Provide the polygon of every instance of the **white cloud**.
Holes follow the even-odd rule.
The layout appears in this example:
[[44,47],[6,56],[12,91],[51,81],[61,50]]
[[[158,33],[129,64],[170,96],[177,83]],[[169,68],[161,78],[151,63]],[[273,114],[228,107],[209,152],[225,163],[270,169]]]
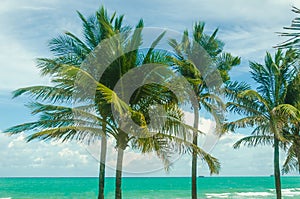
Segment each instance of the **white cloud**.
[[25,142],[25,134],[9,137],[3,134],[0,134],[0,176],[72,176],[96,176],[98,167],[97,162],[93,160],[79,144],[73,142],[69,143],[62,143],[55,145],[48,142],[39,142],[35,141],[28,143]]
[[0,33],[0,44],[1,42],[0,51],[0,65],[2,69],[0,81],[0,90],[8,90],[15,89],[21,86],[27,86],[35,84],[42,82],[42,78],[38,77],[40,76],[33,60],[35,56],[30,52],[29,52],[22,46],[16,42],[8,35],[4,35]]
[[212,154],[219,158],[222,164],[222,169],[221,174],[226,175],[268,175],[272,174],[272,167],[273,159],[272,150],[271,146],[260,147],[252,148],[248,148],[242,147],[237,150],[233,149],[233,144],[238,140],[245,136],[241,134],[231,134],[231,133],[222,137],[219,142],[215,147],[212,152]]
[[[242,147],[239,149],[233,149],[233,144],[238,140],[246,135],[240,134],[234,134],[230,133],[221,137],[221,138],[210,153],[215,157],[218,158],[221,163],[221,167],[220,176],[258,176],[262,175],[267,176],[273,173],[273,150],[271,146],[261,146],[254,148],[250,148]],[[174,166],[170,175],[176,175],[190,176],[191,166],[191,158],[185,155],[182,158],[175,162]],[[209,175],[209,171],[205,162],[198,160],[198,175]],[[281,150],[281,163],[283,163],[285,154]],[[189,166],[187,168],[187,161]]]
[[[10,91],[22,87],[34,85],[46,84],[50,83],[47,77],[40,77],[39,71],[36,67],[35,59],[41,57],[47,57],[51,56],[47,47],[48,40],[67,30],[80,34],[80,21],[75,11],[80,8],[63,5],[68,2],[50,1],[38,1],[34,0],[26,1],[6,1],[6,0],[2,2],[1,1],[0,24],[1,33],[0,31],[0,64],[2,71],[0,81],[0,91]],[[78,2],[77,6],[82,6]],[[71,5],[75,4],[73,1]]]
[[40,6],[41,7],[31,6],[24,6],[20,8],[22,9],[34,11],[42,11],[49,10],[53,10],[53,8]]

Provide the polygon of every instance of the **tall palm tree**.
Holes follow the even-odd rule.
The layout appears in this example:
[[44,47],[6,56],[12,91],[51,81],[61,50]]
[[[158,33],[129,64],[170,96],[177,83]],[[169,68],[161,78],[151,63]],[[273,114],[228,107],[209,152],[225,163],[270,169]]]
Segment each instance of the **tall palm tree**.
[[[285,129],[287,137],[288,141],[289,139],[288,147],[287,152],[288,150],[287,156],[282,169],[283,173],[287,173],[296,170],[300,173],[300,114],[297,119],[288,123],[286,129]],[[298,70],[296,77],[293,80],[288,86],[287,95],[286,93],[285,103],[288,104],[295,106],[299,111],[300,113],[300,74]]]
[[280,199],[281,195],[280,167],[279,162],[279,146],[287,141],[283,132],[285,125],[289,120],[294,120],[298,110],[293,106],[289,104],[285,104],[285,100],[287,91],[287,86],[293,79],[295,75],[294,67],[297,56],[294,50],[288,50],[284,53],[278,49],[273,60],[269,52],[265,57],[265,61],[264,65],[250,61],[250,65],[252,77],[256,82],[258,84],[257,91],[249,89],[236,93],[232,91],[233,100],[227,104],[227,109],[232,112],[242,115],[242,118],[225,124],[227,130],[234,131],[238,128],[255,127],[251,136],[247,136],[238,141],[234,144],[234,148],[238,148],[242,145],[250,147],[255,147],[258,145],[272,145],[274,148],[274,171],[276,191],[277,198]]
[[[102,41],[110,37],[114,34],[124,33],[130,30],[129,26],[123,26],[122,24],[124,15],[118,16],[114,12],[111,17],[109,17],[105,8],[102,7],[92,16],[85,18],[79,11],[78,14],[82,22],[83,30],[83,39],[70,32],[66,32],[56,38],[52,39],[49,43],[49,47],[55,56],[54,58],[42,58],[38,59],[38,65],[43,75],[48,75],[56,78],[51,81],[57,86],[37,86],[19,89],[14,92],[14,98],[25,93],[28,93],[37,100],[50,101],[54,103],[61,102],[72,102],[72,97],[74,94],[74,82],[69,80],[57,77],[57,74],[60,69],[62,64],[68,64],[79,67],[87,57],[95,48]],[[103,199],[104,197],[105,163],[106,155],[106,137],[101,135],[101,152],[100,157],[99,180],[99,191],[98,198]],[[109,119],[107,110],[110,106],[106,103],[98,103],[97,111],[102,120],[100,125],[102,132],[106,133],[107,127],[106,128]],[[106,31],[108,26],[113,32]]]
[[[287,133],[288,137],[291,141],[291,145],[289,147],[287,157],[283,166],[283,173],[287,173],[293,170],[297,170],[300,174],[300,156],[299,151],[300,147],[299,128],[299,123],[295,122],[292,126],[292,128],[288,128]],[[300,33],[299,22],[300,24],[300,18],[298,16],[292,20],[292,24],[288,27],[284,27],[285,31],[278,34],[281,36],[288,37],[290,38],[275,47],[283,49],[293,48],[299,51]],[[293,105],[299,109],[299,102],[300,98],[298,94],[299,92],[299,73],[296,79],[289,85],[287,94],[286,99],[286,103]],[[294,6],[293,5],[292,10],[295,14],[300,14],[300,9]]]
[[[216,37],[218,30],[217,28],[209,37],[204,31],[205,23],[196,23],[194,26],[192,39],[189,38],[188,31],[184,32],[181,42],[177,42],[175,39],[171,39],[169,43],[175,52],[175,57],[171,58],[172,62],[173,68],[187,79],[191,85],[196,96],[196,100],[190,100],[194,113],[194,129],[198,129],[199,117],[199,110],[202,108],[214,116],[217,124],[220,124],[222,119],[222,114],[219,109],[224,106],[221,99],[217,93],[210,92],[213,88],[218,91],[223,81],[229,80],[228,72],[232,67],[240,63],[240,57],[234,57],[228,53],[222,53],[224,44],[218,39]],[[192,157],[192,198],[197,199],[197,156],[195,152],[193,152]],[[193,144],[198,146],[198,133],[194,131],[193,140]],[[211,174],[220,172],[217,170],[211,170]],[[212,70],[215,74],[211,74]]]
[[[49,47],[55,56],[53,59],[43,58],[38,59],[38,65],[43,75],[55,76],[60,68],[60,64],[70,64],[74,66],[79,67],[86,58],[95,48],[100,42],[110,37],[113,33],[107,31],[105,26],[113,27],[114,34],[125,32],[129,30],[129,26],[122,26],[123,19],[123,15],[117,17],[115,12],[109,17],[105,8],[102,7],[92,16],[85,18],[79,11],[78,14],[82,22],[83,30],[83,40],[70,32],[66,32],[56,38],[52,39],[49,43]],[[38,86],[16,90],[14,94],[15,97],[27,92],[29,93],[38,99],[56,102],[58,101],[63,102],[71,101],[74,93],[74,89],[73,82],[58,77],[52,80],[54,83],[59,84],[55,87]],[[101,152],[100,157],[99,180],[99,190],[98,199],[103,199],[104,197],[105,164],[106,154],[106,136],[101,136]],[[98,115],[103,119],[100,125],[102,128],[102,132],[106,133],[107,129],[108,118],[107,111],[108,105],[104,103],[97,103],[102,105],[97,108]]]

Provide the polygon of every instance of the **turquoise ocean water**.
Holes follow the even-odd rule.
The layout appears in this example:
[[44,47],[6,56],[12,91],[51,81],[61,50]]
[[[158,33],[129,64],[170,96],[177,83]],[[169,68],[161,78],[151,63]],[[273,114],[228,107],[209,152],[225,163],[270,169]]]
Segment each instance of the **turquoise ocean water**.
[[[96,198],[98,180],[95,178],[0,178],[0,199],[76,199],[91,199]],[[206,177],[198,179],[199,198],[238,198],[236,199],[251,198],[255,199],[264,198],[262,199],[274,198],[273,177]],[[123,199],[186,199],[190,198],[190,178],[181,177],[179,178],[123,178]],[[283,194],[284,198],[296,198],[300,199],[300,177],[282,177]],[[106,198],[110,199],[114,198],[114,178],[107,178],[105,187],[106,191]]]

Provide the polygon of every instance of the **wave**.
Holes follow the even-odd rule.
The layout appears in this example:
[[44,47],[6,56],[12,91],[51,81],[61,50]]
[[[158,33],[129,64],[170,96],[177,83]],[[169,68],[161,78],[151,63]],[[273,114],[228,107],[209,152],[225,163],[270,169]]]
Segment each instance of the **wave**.
[[269,196],[274,195],[272,193],[268,192],[237,192],[236,195],[241,196],[263,196],[261,197],[265,196]]
[[292,197],[296,196],[300,196],[300,188],[291,188],[287,189],[282,189],[282,195],[285,196]]
[[210,194],[206,194],[206,197],[209,198],[228,198],[230,194],[231,193],[212,193]]
[[[206,196],[206,198],[212,198],[210,199],[217,198],[271,198],[275,196],[275,189],[268,189],[267,191],[255,192],[241,192],[223,193],[209,193],[205,194]],[[286,197],[293,197],[300,196],[300,188],[285,188],[287,189],[282,189],[282,195]]]
[[267,197],[274,196],[274,194],[269,192],[235,192],[231,193],[213,193],[205,194],[207,198],[250,198],[248,197],[255,198],[263,198]]

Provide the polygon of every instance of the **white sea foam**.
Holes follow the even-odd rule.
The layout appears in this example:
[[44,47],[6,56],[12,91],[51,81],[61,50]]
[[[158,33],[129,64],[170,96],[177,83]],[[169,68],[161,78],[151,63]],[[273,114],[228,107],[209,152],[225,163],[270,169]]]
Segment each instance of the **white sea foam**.
[[7,197],[5,198],[0,198],[1,199],[13,199],[11,197]]
[[210,194],[206,194],[207,198],[214,198],[212,197],[217,198],[228,198],[230,194],[231,193],[212,193]]
[[287,189],[282,189],[282,195],[285,196],[289,197],[300,196],[300,189],[298,188],[291,188]]
[[267,192],[266,192],[237,192],[236,195],[241,196],[269,196],[274,194]]

